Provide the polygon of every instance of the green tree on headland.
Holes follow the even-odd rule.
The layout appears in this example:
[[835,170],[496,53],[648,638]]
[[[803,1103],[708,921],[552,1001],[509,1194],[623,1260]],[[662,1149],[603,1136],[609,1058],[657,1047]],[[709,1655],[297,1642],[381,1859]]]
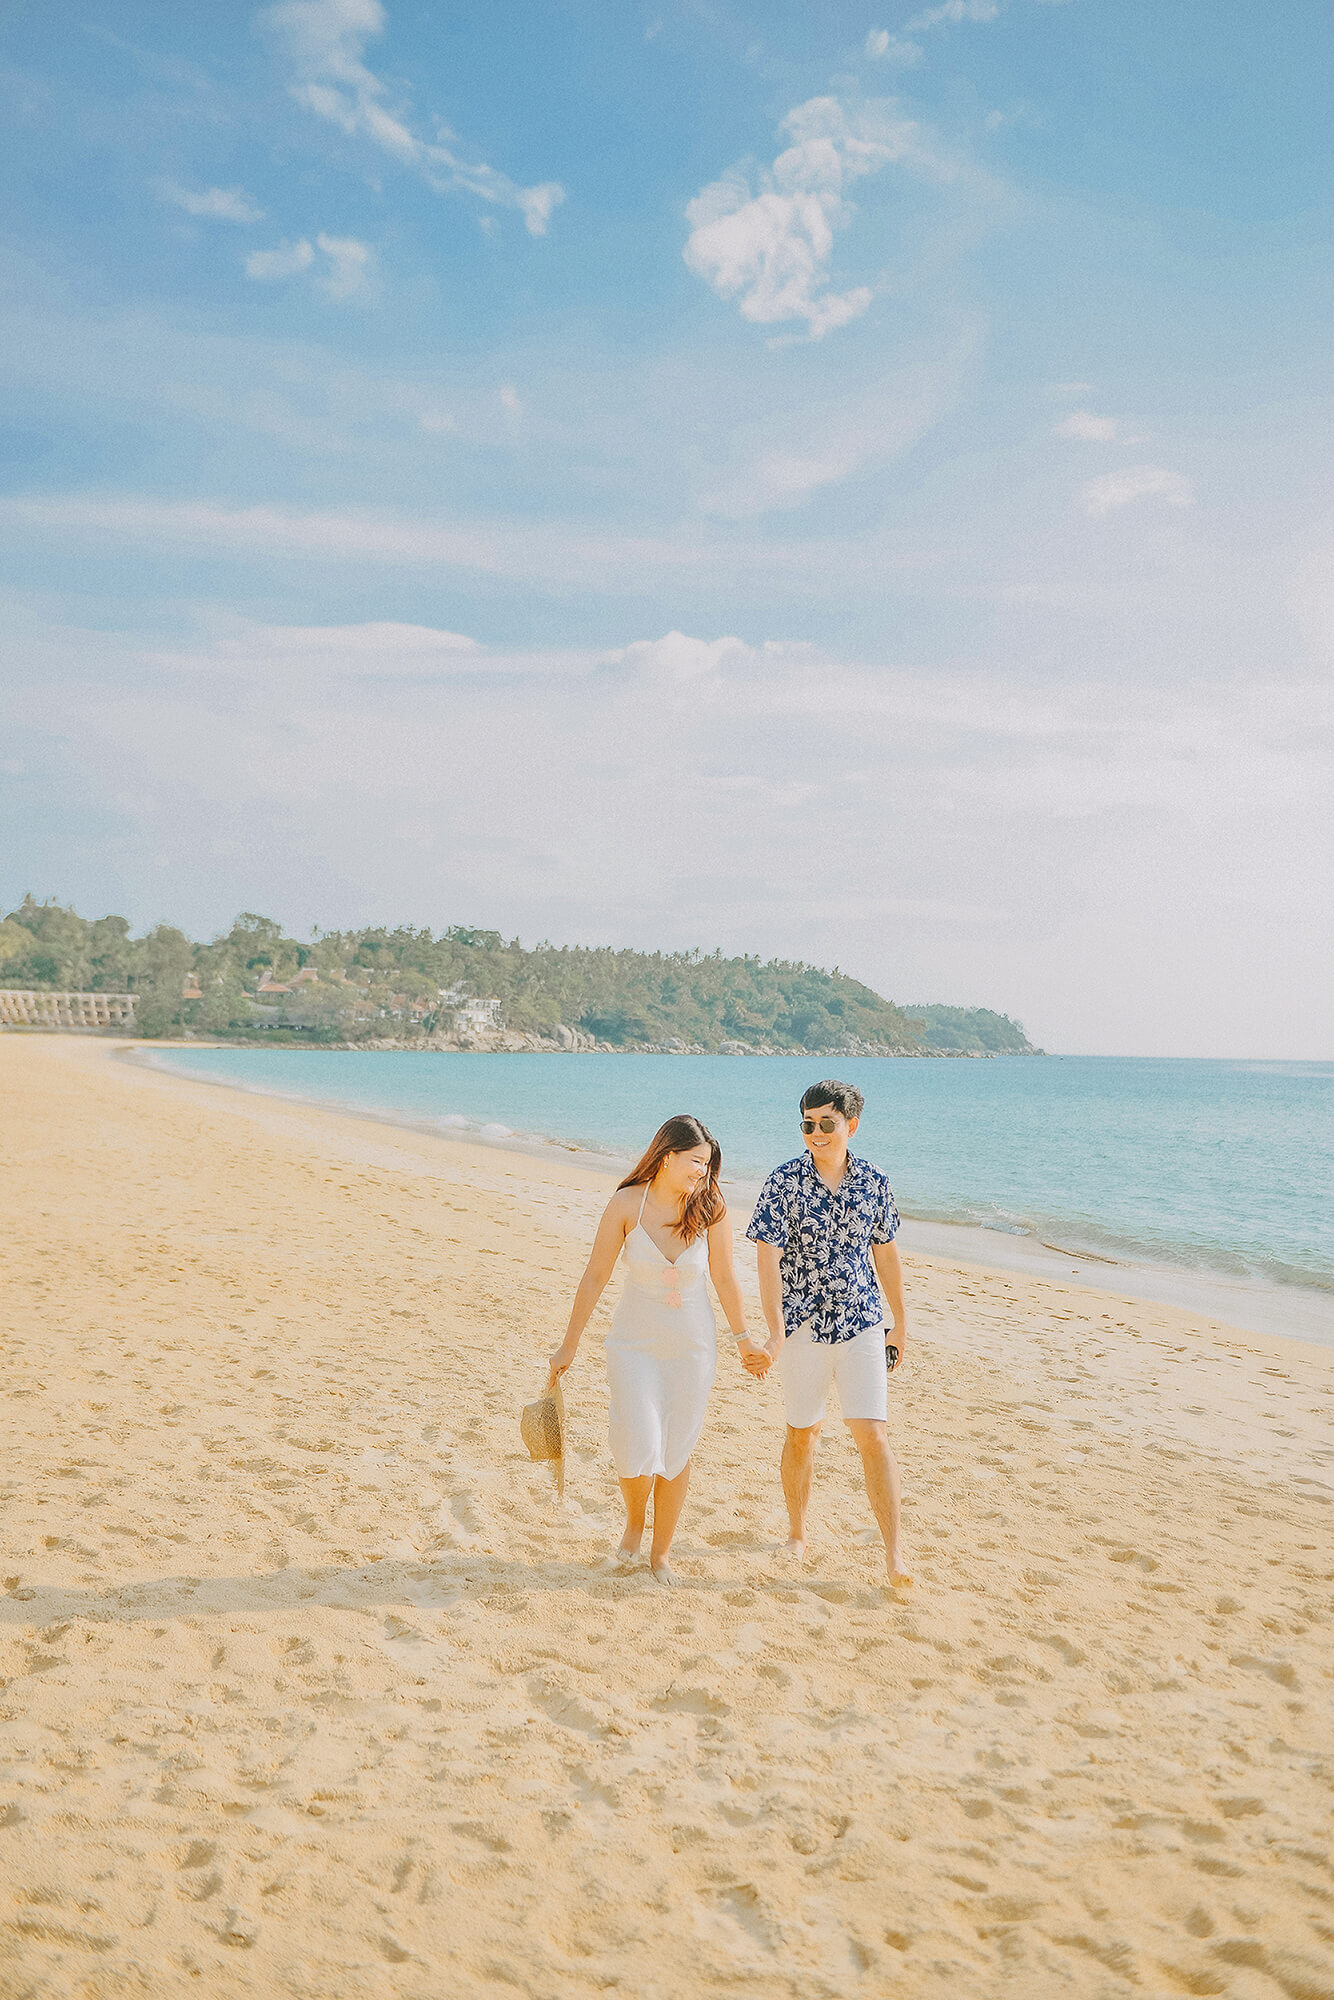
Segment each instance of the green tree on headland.
[[153,1036],[188,1030],[232,1037],[269,1038],[276,1032],[308,1042],[414,1037],[454,1025],[455,1011],[469,999],[497,1002],[499,1018],[509,1030],[549,1037],[562,1027],[615,1047],[666,1046],[886,1051],[1032,1052],[1018,1024],[986,1010],[902,1009],[844,973],[796,962],[692,951],[667,954],[541,943],[531,949],[492,930],[454,925],[438,933],[409,926],[314,933],[309,943],[295,941],[270,917],[243,911],[227,932],[202,945],[163,923],[136,939],[121,916],[87,921],[65,906],[28,897],[0,923],[0,982],[9,987],[134,992],[139,1032]]

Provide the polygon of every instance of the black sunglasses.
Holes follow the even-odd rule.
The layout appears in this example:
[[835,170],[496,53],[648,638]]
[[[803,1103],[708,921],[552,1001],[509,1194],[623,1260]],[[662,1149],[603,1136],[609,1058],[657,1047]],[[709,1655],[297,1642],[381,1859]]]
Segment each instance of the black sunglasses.
[[837,1128],[837,1122],[835,1118],[825,1115],[818,1120],[807,1118],[801,1119],[801,1129],[804,1135],[813,1134],[817,1129],[824,1134],[833,1134]]

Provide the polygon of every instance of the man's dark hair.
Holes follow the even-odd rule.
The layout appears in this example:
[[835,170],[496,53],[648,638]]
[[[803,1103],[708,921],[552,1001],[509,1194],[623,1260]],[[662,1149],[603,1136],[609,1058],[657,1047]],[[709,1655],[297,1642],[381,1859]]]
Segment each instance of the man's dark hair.
[[834,1080],[825,1079],[809,1087],[800,1098],[800,1109],[805,1113],[829,1105],[848,1120],[859,1119],[864,1108],[864,1096],[854,1086]]

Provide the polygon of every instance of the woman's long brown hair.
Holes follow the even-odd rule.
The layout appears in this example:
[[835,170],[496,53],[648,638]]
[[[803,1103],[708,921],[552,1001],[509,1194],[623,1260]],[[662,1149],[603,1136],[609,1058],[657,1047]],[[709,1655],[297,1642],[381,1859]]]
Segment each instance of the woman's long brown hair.
[[679,1114],[669,1119],[661,1126],[635,1168],[619,1185],[621,1189],[650,1184],[669,1155],[693,1150],[702,1145],[710,1147],[710,1159],[707,1173],[685,1203],[673,1231],[688,1245],[725,1214],[725,1204],[718,1185],[722,1159],[720,1146],[702,1122],[688,1114]]

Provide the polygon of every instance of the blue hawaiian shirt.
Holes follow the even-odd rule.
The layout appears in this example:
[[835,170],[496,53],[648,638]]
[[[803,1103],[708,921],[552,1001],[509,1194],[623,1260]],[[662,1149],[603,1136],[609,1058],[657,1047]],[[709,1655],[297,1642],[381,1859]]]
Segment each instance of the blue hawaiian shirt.
[[864,1328],[883,1324],[884,1308],[870,1253],[871,1244],[891,1242],[898,1231],[900,1219],[887,1177],[866,1160],[849,1155],[842,1183],[832,1192],[820,1177],[809,1152],[776,1168],[765,1181],[746,1233],[750,1240],[780,1246],[784,1324],[788,1337],[809,1320],[815,1342],[830,1343],[851,1339]]

